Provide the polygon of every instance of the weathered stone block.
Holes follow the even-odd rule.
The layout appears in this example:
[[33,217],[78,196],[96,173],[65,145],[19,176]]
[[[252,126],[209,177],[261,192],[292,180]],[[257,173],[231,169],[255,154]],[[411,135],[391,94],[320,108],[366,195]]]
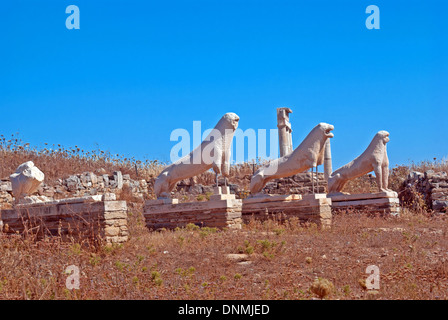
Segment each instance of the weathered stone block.
[[269,196],[248,198],[243,200],[242,213],[243,220],[247,222],[251,219],[264,220],[274,218],[281,221],[290,218],[295,217],[304,222],[308,221],[316,223],[324,227],[327,227],[331,225],[331,199],[326,198],[325,194],[314,194],[309,195],[278,195],[270,197]]
[[158,204],[154,205],[154,201],[147,201],[144,210],[144,216],[149,229],[154,229],[167,228],[172,229],[178,227],[183,227],[191,223],[204,227],[231,228],[241,228],[241,208],[242,204],[241,200],[235,199],[226,199],[224,200],[212,200],[205,202],[179,203],[177,204]]
[[128,236],[127,221],[127,210],[125,201],[102,201],[102,195],[79,198],[75,198],[58,200],[40,203],[18,205],[15,209],[1,210],[0,220],[3,224],[8,233],[17,233],[26,234],[33,231],[39,238],[51,236],[60,236],[64,239],[86,239],[98,240],[102,239],[108,242],[118,243],[127,240]]
[[332,208],[334,212],[343,211],[356,210],[372,214],[398,215],[400,212],[400,205],[397,193],[395,192],[382,192],[378,193],[352,194],[328,195],[332,200]]

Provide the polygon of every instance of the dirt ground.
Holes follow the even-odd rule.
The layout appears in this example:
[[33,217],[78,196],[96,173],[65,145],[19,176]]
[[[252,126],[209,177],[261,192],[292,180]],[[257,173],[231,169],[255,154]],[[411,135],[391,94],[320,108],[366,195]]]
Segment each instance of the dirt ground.
[[[322,230],[313,224],[305,226],[294,220],[281,224],[271,221],[263,223],[253,221],[239,230],[220,230],[192,226],[172,231],[148,232],[140,208],[136,207],[129,211],[130,241],[122,245],[93,247],[87,244],[61,243],[57,238],[37,242],[17,236],[0,235],[0,299],[269,299],[448,299],[448,293],[448,222],[445,216],[431,216],[405,211],[399,218],[368,217],[361,213],[341,214],[334,216],[331,230]],[[79,289],[69,290],[66,285],[69,274],[64,272],[71,264],[79,269]],[[366,268],[371,265],[378,267],[379,281],[371,282]]]

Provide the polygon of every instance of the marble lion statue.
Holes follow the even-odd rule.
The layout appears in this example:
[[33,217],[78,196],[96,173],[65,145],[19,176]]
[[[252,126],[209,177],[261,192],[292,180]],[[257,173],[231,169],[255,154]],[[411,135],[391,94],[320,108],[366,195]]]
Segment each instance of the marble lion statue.
[[322,164],[324,159],[324,152],[326,140],[335,136],[331,132],[334,128],[334,126],[326,123],[319,123],[307,136],[299,146],[290,153],[280,158],[273,160],[266,165],[257,170],[251,179],[250,186],[250,191],[253,196],[260,193],[268,181],[279,178],[291,176]]
[[348,181],[364,175],[372,171],[375,173],[379,191],[382,192],[388,192],[393,190],[388,189],[389,163],[386,145],[389,140],[389,132],[385,131],[379,131],[374,137],[367,149],[357,158],[333,172],[328,179],[328,194],[340,194],[344,186]]
[[178,181],[198,175],[212,168],[216,174],[221,174],[228,177],[230,170],[230,148],[233,137],[238,125],[239,117],[234,113],[226,113],[219,121],[215,127],[199,146],[190,153],[165,168],[156,179],[154,185],[154,190],[157,198],[169,198],[172,190]]
[[37,191],[39,187],[44,180],[45,176],[43,172],[36,167],[32,161],[28,161],[20,165],[13,174],[10,175],[10,179],[12,187],[12,191],[16,201],[32,194]]

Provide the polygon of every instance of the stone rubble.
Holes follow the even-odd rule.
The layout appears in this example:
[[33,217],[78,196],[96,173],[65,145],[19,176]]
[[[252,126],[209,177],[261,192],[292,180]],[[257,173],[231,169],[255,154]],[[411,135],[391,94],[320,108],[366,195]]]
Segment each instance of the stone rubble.
[[[86,172],[79,174],[72,175],[66,178],[57,180],[53,187],[43,182],[37,190],[38,196],[43,197],[59,199],[71,197],[81,197],[85,196],[109,193],[116,193],[121,191],[124,187],[128,187],[131,192],[134,196],[143,200],[145,194],[148,194],[149,183],[145,180],[132,180],[128,174],[123,174],[118,170],[111,175],[103,174],[98,175],[92,172]],[[0,180],[0,208],[10,208],[14,201],[14,197],[11,180]],[[33,202],[27,200],[28,203]]]
[[421,194],[428,208],[440,213],[448,213],[448,176],[447,172],[434,172],[433,170],[429,170],[424,173],[413,171],[409,174],[406,180],[403,184],[402,190],[400,192],[400,199],[404,202],[410,202],[414,190],[420,194]]
[[[312,194],[313,183],[311,179],[311,172],[304,173],[300,173],[293,176],[277,179],[267,183],[263,190],[264,193],[269,194]],[[318,179],[314,180],[315,193],[326,193],[327,187],[327,183],[324,177],[324,173],[318,173]]]

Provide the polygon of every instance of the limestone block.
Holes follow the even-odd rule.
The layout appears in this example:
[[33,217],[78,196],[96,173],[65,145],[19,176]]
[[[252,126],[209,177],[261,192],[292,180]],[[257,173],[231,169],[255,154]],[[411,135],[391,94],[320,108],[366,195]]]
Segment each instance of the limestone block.
[[351,210],[360,210],[365,213],[372,214],[376,213],[390,215],[398,215],[400,212],[400,204],[396,192],[390,191],[386,192],[373,193],[359,194],[354,194],[350,195],[346,194],[329,195],[332,201],[332,209],[336,212]]
[[200,226],[204,226],[222,228],[241,228],[242,219],[241,218],[241,208],[242,204],[241,200],[230,199],[228,200],[221,200],[202,202],[183,203],[175,204],[162,204],[154,205],[153,202],[147,201],[144,210],[144,215],[148,229],[153,229],[183,227],[190,223],[193,223]]
[[25,204],[42,203],[52,201],[52,199],[45,196],[26,196],[20,199],[19,200],[19,204]]
[[398,196],[396,192],[392,191],[387,191],[389,192],[370,193],[356,194],[343,194],[329,195],[333,202],[345,201],[364,200],[370,199],[387,198],[397,198]]
[[110,186],[109,185],[109,176],[107,174],[104,174],[102,175],[103,179],[105,188],[106,187]]
[[125,211],[127,210],[126,201],[104,201],[104,205],[105,211],[109,212],[118,211]]
[[105,193],[102,197],[102,201],[115,201],[116,199],[116,195],[113,193]]
[[326,228],[330,226],[332,218],[331,211],[331,199],[327,198],[325,194],[312,194],[308,195],[286,195],[262,196],[243,199],[242,214],[243,219],[247,222],[252,219],[265,220],[274,217],[282,221],[294,217],[300,220],[312,222]]
[[122,171],[117,171],[115,172],[114,173],[114,179],[116,183],[116,188],[118,189],[122,189],[123,187],[123,182],[124,182],[122,173],[120,172]]
[[83,186],[87,188],[96,186],[97,182],[97,177],[94,173],[90,172],[84,172],[80,177],[81,182]]
[[28,162],[21,164],[11,176],[10,174],[10,179],[12,188],[12,192],[17,199],[27,195],[30,195],[37,191],[39,187],[43,181],[45,176],[44,173],[37,168],[32,161],[28,161]]
[[104,213],[104,217],[106,220],[121,219],[125,219],[127,216],[127,212],[125,211],[116,211],[112,212],[106,212]]
[[[23,204],[18,205],[13,209],[0,210],[0,221],[8,225],[8,233],[20,233],[32,228],[39,238],[50,236],[60,236],[64,239],[70,240],[74,238],[79,239],[103,239],[110,243],[111,242],[119,243],[127,240],[129,233],[127,226],[127,210],[125,201],[102,201],[102,196],[89,196],[91,197],[76,198],[57,200],[46,202]],[[108,209],[124,209],[121,211],[108,211]]]
[[118,227],[109,226],[105,228],[105,235],[108,236],[118,236],[120,232],[120,228]]

